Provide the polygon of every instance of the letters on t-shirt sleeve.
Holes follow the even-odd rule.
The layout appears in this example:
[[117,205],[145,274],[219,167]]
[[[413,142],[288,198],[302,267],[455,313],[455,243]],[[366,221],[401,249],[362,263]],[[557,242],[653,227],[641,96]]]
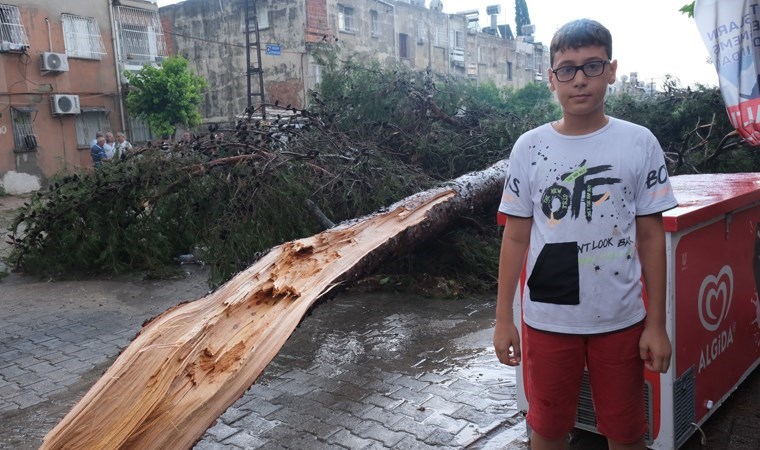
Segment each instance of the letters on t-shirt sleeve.
[[636,198],[636,215],[638,216],[662,212],[677,206],[677,202],[674,196],[663,151],[655,137],[650,135],[645,153],[646,159],[643,166],[644,170],[639,180]]
[[509,164],[505,180],[504,187],[499,207],[499,212],[520,217],[533,217],[533,204],[531,196],[528,171],[530,154],[529,147],[525,142],[525,138],[521,137],[515,144],[509,158]]

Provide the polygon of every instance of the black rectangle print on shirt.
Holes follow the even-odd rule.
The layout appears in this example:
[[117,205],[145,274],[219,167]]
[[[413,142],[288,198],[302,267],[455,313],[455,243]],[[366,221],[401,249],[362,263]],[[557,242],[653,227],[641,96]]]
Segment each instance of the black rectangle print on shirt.
[[577,242],[566,242],[546,244],[539,254],[527,283],[530,290],[530,297],[532,301],[562,305],[579,305],[579,281],[578,248]]

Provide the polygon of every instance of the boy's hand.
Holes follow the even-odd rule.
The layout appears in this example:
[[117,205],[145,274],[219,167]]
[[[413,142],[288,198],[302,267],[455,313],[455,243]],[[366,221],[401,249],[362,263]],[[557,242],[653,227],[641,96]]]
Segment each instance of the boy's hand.
[[647,369],[654,372],[666,373],[669,368],[672,351],[670,341],[664,328],[645,326],[641,336],[639,345],[640,349],[640,355]]
[[519,333],[514,323],[510,321],[497,321],[494,331],[493,341],[497,357],[501,363],[511,366],[516,366],[520,364],[521,360],[520,338]]

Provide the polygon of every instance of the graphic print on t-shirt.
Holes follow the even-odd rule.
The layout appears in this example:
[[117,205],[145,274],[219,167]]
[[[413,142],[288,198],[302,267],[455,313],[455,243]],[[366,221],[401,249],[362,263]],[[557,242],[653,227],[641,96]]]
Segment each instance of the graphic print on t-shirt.
[[612,170],[612,165],[602,165],[591,167],[586,167],[586,160],[583,160],[577,168],[561,175],[559,180],[544,190],[541,200],[541,210],[549,220],[551,226],[557,225],[566,215],[570,210],[570,217],[576,219],[580,217],[581,211],[581,204],[583,203],[583,215],[588,223],[593,220],[593,209],[595,204],[600,204],[609,199],[610,191],[595,192],[596,187],[621,183],[621,178],[599,176],[593,177],[595,175]]

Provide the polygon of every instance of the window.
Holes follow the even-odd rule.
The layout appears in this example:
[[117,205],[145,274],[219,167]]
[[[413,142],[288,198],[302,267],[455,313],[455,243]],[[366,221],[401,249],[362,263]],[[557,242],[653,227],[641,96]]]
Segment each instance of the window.
[[37,147],[37,142],[33,127],[33,123],[32,114],[36,114],[36,109],[29,107],[11,107],[11,114],[15,147],[15,152],[26,152],[35,151]]
[[13,51],[22,51],[29,47],[28,39],[23,25],[21,21],[20,13],[18,7],[14,6],[0,4],[0,52]]
[[441,27],[436,27],[435,30],[435,46],[440,47],[446,47],[448,43],[447,38],[447,33],[445,28]]
[[314,90],[322,81],[322,67],[317,64],[313,62],[309,64],[309,69],[308,86],[309,90]]
[[154,61],[168,55],[163,32],[157,11],[151,11],[128,7],[118,6],[115,13],[120,46],[120,59],[127,59],[141,61]]
[[408,35],[403,33],[399,33],[399,57],[402,58],[408,58],[409,56],[408,43]]
[[496,47],[484,46],[482,47],[478,47],[478,61],[480,64],[484,64],[488,66],[493,66],[496,62]]
[[526,53],[525,60],[525,69],[528,70],[534,70],[534,65],[533,54],[531,53]]
[[355,33],[356,31],[354,12],[354,8],[341,5],[338,6],[339,11],[338,18],[338,29],[344,32]]
[[154,138],[149,128],[145,122],[141,119],[136,117],[130,117],[129,122],[130,122],[131,136],[127,136],[127,140],[134,144],[135,143],[145,143]]
[[454,48],[459,49],[463,49],[464,47],[464,33],[465,32],[456,30],[452,32],[453,34],[453,38]]
[[512,62],[507,62],[507,79],[511,81],[513,79],[513,75]]
[[494,47],[478,47],[478,62],[482,64],[488,65],[492,65],[494,61]]
[[378,15],[378,11],[374,10],[370,10],[370,23],[371,27],[370,28],[372,37],[376,37],[379,36],[379,28]]
[[418,44],[423,44],[428,41],[427,40],[428,29],[426,24],[422,22],[418,22],[417,27],[417,40]]
[[105,132],[112,131],[105,110],[93,108],[89,109],[83,108],[81,112],[76,118],[76,122],[77,142],[79,147],[85,147],[89,148],[97,132],[101,131]]
[[69,57],[74,57],[99,60],[106,54],[99,28],[97,23],[94,18],[77,16],[68,14],[62,14],[62,18],[66,53]]

